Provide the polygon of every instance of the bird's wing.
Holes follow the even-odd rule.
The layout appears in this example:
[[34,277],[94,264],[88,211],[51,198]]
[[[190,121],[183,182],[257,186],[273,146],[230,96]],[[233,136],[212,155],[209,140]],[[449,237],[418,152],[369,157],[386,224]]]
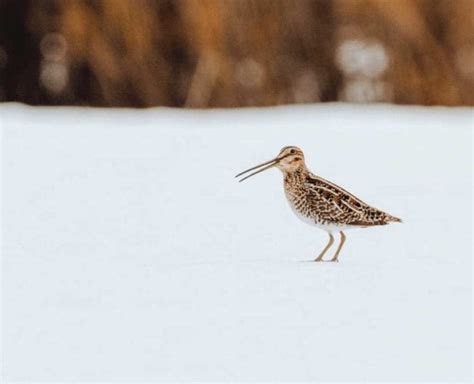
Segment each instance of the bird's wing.
[[311,174],[307,179],[305,184],[309,192],[307,197],[311,200],[315,207],[320,218],[325,221],[332,222],[343,223],[347,225],[355,225],[366,226],[387,224],[389,215],[377,209],[370,206],[344,189],[320,177]]

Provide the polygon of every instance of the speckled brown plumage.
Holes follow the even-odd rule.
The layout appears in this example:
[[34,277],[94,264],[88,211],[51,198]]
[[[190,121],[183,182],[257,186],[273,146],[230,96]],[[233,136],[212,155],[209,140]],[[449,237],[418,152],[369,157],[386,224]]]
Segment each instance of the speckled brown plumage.
[[303,164],[301,167],[291,172],[285,172],[284,182],[285,192],[290,204],[304,217],[314,220],[316,224],[320,224],[324,225],[329,224],[345,226],[356,226],[363,227],[379,225],[385,225],[391,222],[401,222],[399,219],[384,212],[370,206],[359,199],[342,188],[328,181],[309,172]]
[[338,261],[338,256],[346,238],[343,231],[347,229],[385,225],[391,222],[401,222],[400,219],[368,205],[361,200],[337,185],[311,173],[306,167],[303,150],[293,146],[283,147],[277,157],[267,162],[251,168],[237,175],[238,177],[252,170],[257,170],[241,179],[242,181],[269,168],[276,167],[280,169],[284,176],[284,187],[286,196],[291,208],[298,217],[307,223],[327,231],[330,241],[314,261],[323,261],[323,257],[334,241],[333,232],[339,232],[341,236],[341,241],[331,261]]

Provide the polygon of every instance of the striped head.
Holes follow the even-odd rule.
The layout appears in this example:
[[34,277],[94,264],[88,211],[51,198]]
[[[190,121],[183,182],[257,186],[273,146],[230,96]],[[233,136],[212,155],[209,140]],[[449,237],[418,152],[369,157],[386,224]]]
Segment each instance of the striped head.
[[276,167],[285,173],[290,173],[296,170],[305,165],[305,160],[303,151],[299,148],[295,146],[287,146],[282,149],[277,157],[280,160],[276,163]]

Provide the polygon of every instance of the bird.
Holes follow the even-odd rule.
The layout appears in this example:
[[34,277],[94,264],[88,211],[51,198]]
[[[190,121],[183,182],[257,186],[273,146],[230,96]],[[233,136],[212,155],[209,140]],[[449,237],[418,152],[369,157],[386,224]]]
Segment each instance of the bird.
[[[295,146],[287,146],[282,148],[278,155],[273,159],[248,169],[236,175],[236,178],[247,175],[239,180],[239,183],[259,173],[274,167],[278,168],[283,173],[285,195],[293,212],[303,221],[327,232],[329,239],[326,245],[314,261],[319,262],[323,261],[338,262],[338,258],[346,239],[344,231],[354,228],[362,228],[386,225],[393,222],[402,222],[401,219],[384,212],[367,204],[338,185],[310,172],[306,165],[303,151]],[[331,260],[322,259],[334,243],[334,235],[338,231],[340,235],[339,244]]]

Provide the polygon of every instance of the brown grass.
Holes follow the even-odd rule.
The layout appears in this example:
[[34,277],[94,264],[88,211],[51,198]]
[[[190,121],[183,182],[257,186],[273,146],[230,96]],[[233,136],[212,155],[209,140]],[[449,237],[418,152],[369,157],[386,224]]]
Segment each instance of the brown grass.
[[[386,101],[403,104],[444,105],[474,105],[474,3],[470,0],[332,0],[81,0],[32,0],[28,1],[4,1],[1,6],[0,15],[0,25],[18,25],[16,29],[0,27],[0,99],[21,101],[37,104],[76,104],[141,107],[159,105],[195,107],[224,107],[253,106],[345,100],[352,101]],[[388,59],[388,67],[379,75],[350,73],[336,61],[342,43],[353,40],[381,46]],[[67,47],[66,55],[52,64],[40,50],[40,41],[50,33],[62,36]],[[40,75],[42,68],[58,64],[68,72],[66,86],[51,87]],[[8,59],[2,68],[2,55]]]

